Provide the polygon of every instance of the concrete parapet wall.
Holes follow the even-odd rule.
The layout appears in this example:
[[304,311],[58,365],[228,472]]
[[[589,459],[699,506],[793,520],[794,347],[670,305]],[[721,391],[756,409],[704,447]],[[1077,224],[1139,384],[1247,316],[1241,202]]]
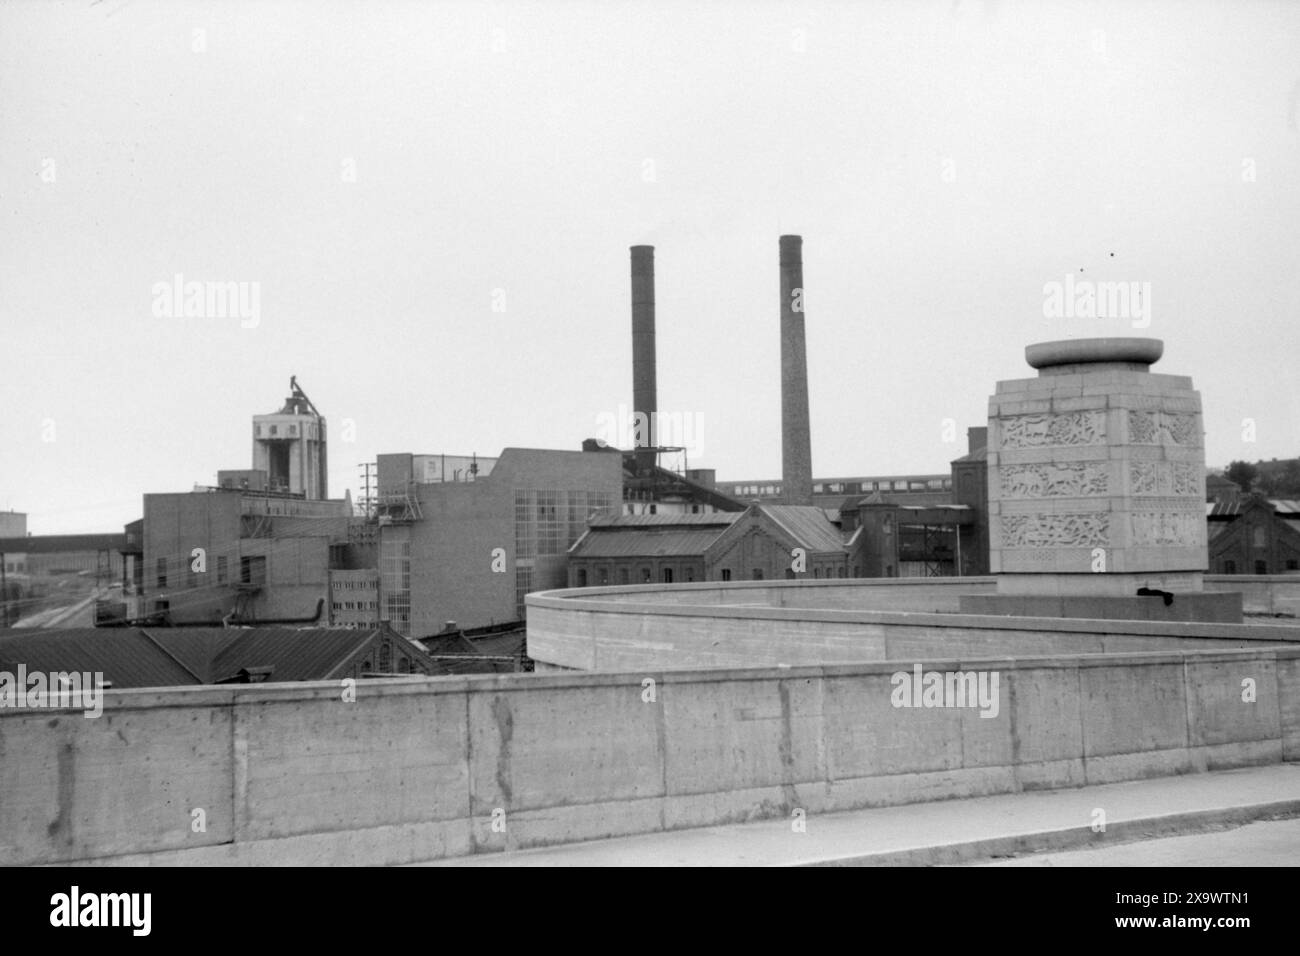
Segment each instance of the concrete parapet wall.
[[[924,670],[997,673],[996,716],[982,717],[975,707],[895,707],[893,674],[913,668],[903,661],[808,667],[403,679],[360,683],[352,704],[335,683],[106,692],[103,716],[88,720],[76,712],[0,710],[0,863],[265,864],[360,864],[397,863],[761,818],[818,813],[925,800],[1078,785],[1300,759],[1300,647],[1053,657],[930,660]],[[1245,681],[1253,682],[1254,701],[1243,700]]]
[[1287,575],[1204,575],[1204,590],[1216,592],[1240,592],[1243,596],[1243,611],[1248,614],[1281,615],[1300,618],[1300,575],[1291,574]]
[[[799,665],[939,657],[1103,653],[1139,651],[1247,648],[1300,642],[1300,627],[955,614],[961,593],[992,594],[991,578],[948,579],[942,585],[930,579],[916,586],[878,585],[861,582],[721,584],[572,589],[528,596],[528,653],[544,669],[602,670]],[[876,610],[904,605],[910,610]]]

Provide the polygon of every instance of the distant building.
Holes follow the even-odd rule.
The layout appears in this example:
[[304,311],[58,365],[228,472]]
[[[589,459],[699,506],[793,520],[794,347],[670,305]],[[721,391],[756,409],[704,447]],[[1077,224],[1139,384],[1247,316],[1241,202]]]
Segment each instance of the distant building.
[[831,520],[823,507],[801,505],[754,504],[726,528],[704,551],[704,560],[707,578],[713,581],[842,578],[848,577],[850,544],[842,537],[839,526]]
[[706,580],[705,551],[742,514],[738,512],[685,513],[667,512],[652,514],[603,515],[592,518],[586,530],[569,551],[568,586],[575,587],[656,583],[688,583]]
[[34,577],[75,574],[90,578],[99,583],[111,583],[122,575],[122,557],[120,550],[126,541],[121,534],[84,534],[80,535],[35,535],[0,539],[0,554],[4,555],[5,570],[7,574],[24,574]]
[[1267,499],[1260,495],[1250,494],[1242,495],[1230,494],[1207,504],[1209,573],[1262,575],[1300,572],[1300,501],[1288,499]]

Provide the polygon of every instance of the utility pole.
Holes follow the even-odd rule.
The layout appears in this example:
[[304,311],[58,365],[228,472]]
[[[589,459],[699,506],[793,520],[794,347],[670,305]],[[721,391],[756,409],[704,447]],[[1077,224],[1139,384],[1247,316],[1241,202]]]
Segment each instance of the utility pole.
[[6,566],[5,565],[6,556],[4,552],[0,552],[0,599],[3,603],[3,627],[7,629],[9,626],[9,596],[7,588]]

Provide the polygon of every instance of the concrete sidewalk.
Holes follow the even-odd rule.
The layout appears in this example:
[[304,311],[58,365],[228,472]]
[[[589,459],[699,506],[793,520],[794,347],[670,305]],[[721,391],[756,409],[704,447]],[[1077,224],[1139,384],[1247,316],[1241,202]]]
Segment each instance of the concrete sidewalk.
[[[1230,828],[1254,821],[1300,817],[1300,764],[1292,763],[1062,790],[1040,791],[924,803],[812,816],[805,821],[806,832],[795,832],[790,819],[657,833],[506,853],[495,853],[415,865],[458,866],[768,866],[801,865],[950,865],[1024,853],[1113,845],[1152,838]],[[1104,811],[1105,830],[1093,832],[1097,809]]]

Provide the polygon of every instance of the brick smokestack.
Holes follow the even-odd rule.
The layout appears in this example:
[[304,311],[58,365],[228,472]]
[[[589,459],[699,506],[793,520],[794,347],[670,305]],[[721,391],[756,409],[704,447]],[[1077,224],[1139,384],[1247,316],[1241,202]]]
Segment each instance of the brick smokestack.
[[812,505],[811,446],[803,300],[802,237],[787,234],[779,238],[780,256],[781,315],[780,321],[782,421],[782,476],[784,501],[789,504]]
[[[645,415],[645,426],[642,432],[642,442],[652,445],[659,439],[648,430],[656,418],[657,404],[655,332],[654,247],[646,245],[631,246],[632,343],[633,363],[633,412]],[[647,472],[655,465],[656,455],[653,450],[638,451],[636,456],[638,472]]]

